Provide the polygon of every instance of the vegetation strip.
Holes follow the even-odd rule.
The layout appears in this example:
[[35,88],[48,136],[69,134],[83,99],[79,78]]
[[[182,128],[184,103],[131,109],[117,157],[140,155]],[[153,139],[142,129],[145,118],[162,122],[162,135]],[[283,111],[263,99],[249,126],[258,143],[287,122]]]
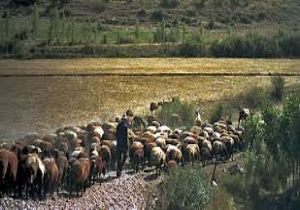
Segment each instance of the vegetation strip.
[[201,73],[203,72],[193,73],[185,72],[183,73],[68,73],[58,74],[59,73],[48,74],[0,74],[0,77],[62,77],[60,76],[67,77],[76,77],[97,76],[127,76],[131,77],[142,76],[191,76],[245,76],[249,77],[254,76],[252,77],[261,76],[267,77],[270,76],[276,76],[295,77],[300,76],[300,73],[263,73],[265,72],[260,73],[254,72],[256,73]]

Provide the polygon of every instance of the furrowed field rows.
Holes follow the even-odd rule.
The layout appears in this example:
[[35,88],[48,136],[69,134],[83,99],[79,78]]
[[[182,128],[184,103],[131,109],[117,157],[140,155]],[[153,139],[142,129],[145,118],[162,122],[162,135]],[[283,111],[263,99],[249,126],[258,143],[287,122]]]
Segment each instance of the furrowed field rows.
[[[0,77],[0,137],[12,139],[22,136],[26,133],[35,131],[42,134],[46,134],[63,125],[80,124],[99,119],[106,120],[113,119],[117,115],[121,114],[130,107],[136,113],[147,115],[151,113],[148,109],[150,102],[176,97],[200,106],[206,112],[202,115],[206,120],[209,116],[209,111],[218,103],[236,96],[254,87],[261,87],[268,90],[272,84],[269,77],[252,77],[240,76],[244,74],[283,74],[299,74],[299,60],[255,60],[243,59],[239,60],[225,59],[100,59],[75,59],[73,60],[0,60],[0,75],[9,74],[19,75],[15,77]],[[286,89],[293,90],[300,82],[300,77],[284,77],[286,82]],[[43,76],[54,74],[86,74],[86,76],[75,76],[71,77],[61,76]],[[31,78],[30,74],[43,74],[41,76]],[[126,74],[136,74],[136,76],[123,76]],[[145,76],[145,74],[156,74],[156,76]],[[89,73],[100,75],[90,77]],[[220,76],[225,74],[232,74],[229,76]],[[99,74],[107,74],[105,77]],[[213,74],[221,74],[214,77]],[[108,69],[119,69],[109,71]],[[261,72],[261,68],[266,70]],[[198,74],[203,76],[193,76]]]

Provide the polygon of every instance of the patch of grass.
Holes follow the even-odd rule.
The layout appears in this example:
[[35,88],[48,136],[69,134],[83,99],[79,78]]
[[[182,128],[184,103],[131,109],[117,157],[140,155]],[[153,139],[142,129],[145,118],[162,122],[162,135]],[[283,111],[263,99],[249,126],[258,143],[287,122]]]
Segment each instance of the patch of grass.
[[163,193],[162,194],[163,200],[165,200],[165,204],[164,209],[204,209],[212,198],[212,193],[208,181],[203,174],[201,167],[197,167],[193,168],[189,167],[183,168],[179,167],[173,170],[169,176],[166,179],[162,185],[162,189]]
[[[171,102],[165,103],[163,104],[158,116],[164,124],[174,126],[190,126],[193,124],[194,116],[195,109],[193,104],[191,104],[181,101],[178,97],[174,97]],[[178,116],[179,120],[176,120],[177,123],[174,122],[174,116]]]
[[276,100],[277,101],[281,101],[283,99],[284,91],[284,86],[285,82],[283,77],[279,76],[275,76],[277,77],[272,77],[271,79],[272,85],[272,89],[271,94],[272,98]]

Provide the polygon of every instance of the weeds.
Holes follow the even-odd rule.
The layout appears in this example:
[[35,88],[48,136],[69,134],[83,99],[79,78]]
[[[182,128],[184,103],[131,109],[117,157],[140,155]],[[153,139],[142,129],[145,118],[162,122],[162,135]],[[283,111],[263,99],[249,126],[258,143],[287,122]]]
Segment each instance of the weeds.
[[207,180],[204,176],[202,172],[202,168],[200,167],[190,168],[192,167],[184,168],[178,167],[171,172],[170,176],[168,176],[162,185],[162,198],[165,202],[165,205],[163,209],[204,209],[212,198],[212,193]]

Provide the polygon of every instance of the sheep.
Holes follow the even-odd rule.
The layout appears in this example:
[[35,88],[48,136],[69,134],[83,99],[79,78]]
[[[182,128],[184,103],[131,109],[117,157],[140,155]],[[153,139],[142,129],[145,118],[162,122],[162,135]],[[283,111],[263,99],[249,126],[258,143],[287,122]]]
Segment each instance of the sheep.
[[24,168],[25,175],[26,193],[26,198],[28,198],[29,192],[30,190],[31,197],[35,199],[35,193],[37,192],[40,198],[42,197],[42,187],[43,185],[44,177],[46,170],[45,166],[41,159],[40,159],[36,153],[29,153],[25,158],[22,168]]
[[162,168],[165,164],[166,159],[166,155],[160,147],[156,146],[157,147],[152,148],[151,153],[151,161],[154,166],[155,164],[156,170],[156,175],[160,175],[161,174],[161,170]]
[[134,116],[133,118],[132,127],[133,130],[142,130],[146,128],[146,123],[144,119],[142,117],[138,116]]
[[56,149],[54,153],[55,160],[57,165],[59,174],[58,175],[58,186],[57,190],[59,190],[59,186],[61,189],[65,186],[67,179],[66,181],[67,176],[67,172],[69,167],[68,158],[66,156],[64,151],[60,151]]
[[168,135],[171,131],[171,130],[168,126],[164,125],[162,125],[157,128],[157,132],[163,133],[167,133]]
[[112,157],[112,153],[109,146],[105,145],[101,145],[98,151],[99,156],[101,156],[103,161],[104,167],[104,173],[106,173],[106,169],[107,170],[111,167],[109,167],[111,164]]
[[250,110],[248,108],[244,108],[239,111],[238,128],[240,127],[240,123],[248,117],[250,116]]
[[212,144],[212,153],[215,158],[221,157],[225,157],[223,156],[227,157],[228,155],[228,151],[227,151],[225,143],[219,140],[215,140]]
[[211,159],[211,150],[210,152],[209,148],[205,147],[202,147],[200,151],[200,158],[201,156],[202,166],[204,167],[208,161],[209,160]]
[[101,156],[99,156],[91,155],[90,160],[90,174],[89,179],[90,183],[95,183],[95,181],[99,179],[101,174],[103,174],[105,176],[104,164]]
[[184,152],[184,157],[185,161],[193,163],[192,164],[193,167],[195,162],[197,159],[198,161],[200,150],[198,144],[188,144],[185,149]]
[[232,158],[233,156],[233,150],[234,142],[233,137],[232,139],[229,135],[226,135],[222,136],[220,140],[225,143],[226,149],[228,153],[228,158]]
[[169,138],[165,140],[167,141],[166,142],[167,144],[176,145],[180,144],[180,141],[177,139],[173,139]]
[[162,106],[162,102],[154,103],[156,102],[151,102],[150,105],[149,110],[150,108],[151,115],[153,115],[155,110],[159,109],[158,108]]
[[71,197],[73,189],[74,186],[76,191],[77,196],[79,195],[79,191],[81,192],[81,196],[83,194],[82,191],[86,192],[86,187],[88,180],[89,182],[90,164],[89,159],[85,158],[81,158],[77,160],[74,160],[71,164],[71,166],[69,174],[69,197]]
[[167,161],[174,160],[178,163],[183,161],[183,156],[181,150],[176,146],[172,145],[168,145],[167,147],[166,154]]
[[134,171],[137,173],[141,165],[143,169],[144,155],[144,145],[140,142],[136,141],[135,143],[134,141],[132,145],[131,145],[129,153],[130,159],[131,160]]
[[191,132],[197,135],[200,135],[201,131],[202,133],[202,128],[199,126],[194,126],[190,129],[190,133]]
[[[17,174],[19,161],[17,155],[13,152],[10,151],[6,149],[0,149],[0,189],[4,194],[6,190],[7,190],[9,185],[15,186],[17,179]],[[16,193],[16,189],[15,187],[15,191]]]
[[203,123],[200,113],[200,111],[198,108],[195,113],[196,115],[196,117],[194,121],[194,125],[196,126],[200,126],[201,127]]
[[[108,146],[110,150],[111,155],[110,162],[110,167],[113,171],[115,168],[117,158],[116,156],[117,150],[116,145],[117,147],[117,141],[115,140],[112,141],[108,140],[102,140],[102,142],[100,144],[101,146],[104,145]],[[99,153],[99,148],[98,151]],[[105,163],[107,163],[106,161]],[[107,162],[107,159],[106,160]]]
[[144,147],[144,160],[147,160],[148,162],[148,166],[151,166],[152,162],[151,164],[151,157],[152,149],[157,146],[155,142],[150,141],[148,142],[143,143]]
[[209,140],[205,139],[202,143],[201,148],[207,148],[211,153],[212,149],[212,144]]
[[189,144],[198,144],[198,141],[193,137],[189,136],[184,139],[184,143]]
[[56,163],[54,158],[50,157],[46,157],[48,158],[43,159],[43,164],[44,162],[45,167],[44,184],[44,196],[45,198],[48,191],[49,190],[50,190],[50,194],[52,197],[54,193],[54,189],[58,187],[59,179],[59,170]]
[[156,131],[158,129],[154,126],[148,126],[146,129],[146,131],[148,131],[154,134]]
[[157,146],[161,147],[163,151],[164,150],[165,152],[167,144],[166,143],[166,139],[164,138],[157,138],[155,142]]
[[100,126],[96,126],[95,128],[94,126],[93,132],[94,136],[97,136],[100,140],[104,134],[104,131],[102,127]]

